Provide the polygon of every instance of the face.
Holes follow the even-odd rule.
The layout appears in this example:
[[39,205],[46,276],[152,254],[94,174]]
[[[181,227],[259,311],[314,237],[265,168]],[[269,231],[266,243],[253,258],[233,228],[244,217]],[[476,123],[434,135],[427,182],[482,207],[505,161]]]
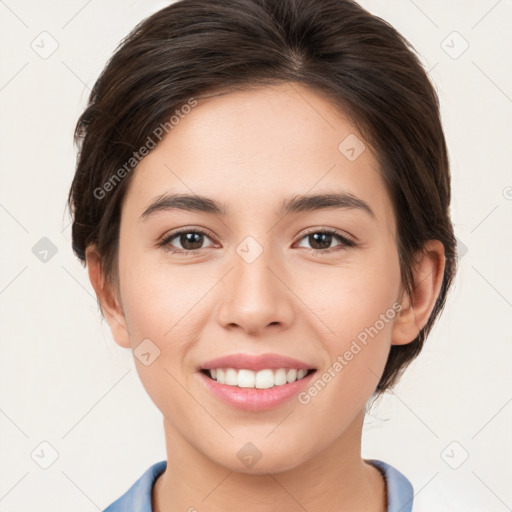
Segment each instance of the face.
[[[226,468],[247,472],[280,471],[299,466],[349,435],[379,381],[391,346],[401,286],[392,206],[370,147],[360,145],[363,138],[343,114],[320,95],[295,83],[217,96],[201,100],[138,166],[123,202],[119,246],[120,301],[129,337],[120,342],[134,348],[136,368],[146,391],[165,417],[166,434]],[[242,459],[255,447],[262,457],[253,468]],[[294,369],[309,370],[304,378],[294,381]],[[223,356],[241,356],[236,360],[214,362]],[[217,368],[215,382],[205,368]],[[222,383],[223,375],[242,387]],[[306,197],[328,195],[315,201]],[[234,368],[226,373],[218,368]]]

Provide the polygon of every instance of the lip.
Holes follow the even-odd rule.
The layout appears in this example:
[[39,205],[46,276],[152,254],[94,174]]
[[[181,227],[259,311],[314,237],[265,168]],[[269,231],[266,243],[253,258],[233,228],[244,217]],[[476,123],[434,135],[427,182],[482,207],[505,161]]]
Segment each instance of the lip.
[[293,382],[271,388],[264,389],[250,388],[243,388],[222,384],[211,378],[201,371],[198,374],[202,383],[206,386],[207,390],[223,402],[231,406],[248,411],[257,412],[268,410],[276,408],[295,397],[301,390],[310,385],[312,377],[318,372],[311,372],[301,379]]
[[277,369],[281,368],[290,369],[302,369],[307,370],[316,369],[312,364],[308,364],[302,361],[282,355],[266,353],[257,355],[245,354],[232,354],[210,360],[202,364],[198,369],[203,370],[222,368],[247,369],[255,371],[266,369]]

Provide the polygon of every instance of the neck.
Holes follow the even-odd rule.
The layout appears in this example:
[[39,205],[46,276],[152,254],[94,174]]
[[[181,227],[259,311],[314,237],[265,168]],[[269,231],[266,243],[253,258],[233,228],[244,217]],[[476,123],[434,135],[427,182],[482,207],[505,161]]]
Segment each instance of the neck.
[[236,472],[216,463],[198,451],[183,438],[165,418],[164,421],[167,456],[167,467],[157,480],[153,489],[153,512],[168,512],[174,510],[202,510],[210,512],[221,512],[232,509],[242,503],[244,512],[261,512],[269,510],[296,511],[302,510],[330,512],[387,512],[385,483],[380,471],[361,458],[361,436],[364,411],[361,412],[352,423],[334,443],[308,460],[290,470],[275,473],[251,474]]

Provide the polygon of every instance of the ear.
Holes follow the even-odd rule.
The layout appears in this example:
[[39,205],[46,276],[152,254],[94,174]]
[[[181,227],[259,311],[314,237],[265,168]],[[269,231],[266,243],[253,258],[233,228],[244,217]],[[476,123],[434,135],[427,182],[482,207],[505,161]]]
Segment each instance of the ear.
[[91,283],[95,291],[103,313],[108,323],[114,339],[119,346],[126,348],[130,348],[130,341],[126,321],[122,307],[114,289],[115,287],[106,278],[103,271],[99,254],[95,246],[91,245],[86,248],[86,262]]
[[412,342],[418,335],[420,331],[427,323],[441,289],[444,274],[445,262],[444,245],[438,240],[430,240],[425,245],[423,250],[419,252],[418,257],[413,269],[414,282],[412,295],[405,293],[401,303],[402,307],[395,320],[392,333],[392,345],[402,345]]

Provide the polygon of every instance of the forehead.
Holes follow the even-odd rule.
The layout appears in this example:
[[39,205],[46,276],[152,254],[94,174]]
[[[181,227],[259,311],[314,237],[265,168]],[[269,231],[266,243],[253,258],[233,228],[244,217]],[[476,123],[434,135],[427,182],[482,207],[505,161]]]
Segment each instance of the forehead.
[[371,204],[377,218],[383,221],[393,215],[391,205],[378,169],[378,165],[371,149],[341,110],[317,93],[298,84],[282,84],[223,94],[202,99],[185,115],[181,115],[179,121],[151,153],[140,162],[127,192],[123,214],[140,217],[153,198],[166,193],[196,194],[213,198],[229,206],[230,212],[239,214],[243,211],[256,213],[266,209],[275,213],[286,197],[310,193],[347,192]]

